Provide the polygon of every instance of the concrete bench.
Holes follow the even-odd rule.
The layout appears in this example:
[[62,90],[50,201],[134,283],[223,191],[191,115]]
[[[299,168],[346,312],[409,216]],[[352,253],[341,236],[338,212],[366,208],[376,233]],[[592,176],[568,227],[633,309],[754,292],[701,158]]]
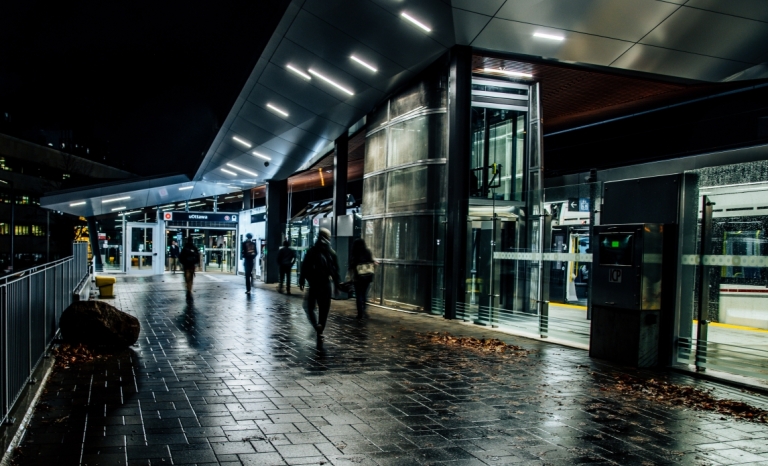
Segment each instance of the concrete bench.
[[116,282],[116,278],[109,276],[95,276],[95,283],[98,288],[100,293],[99,296],[101,298],[110,298],[114,297],[114,285]]

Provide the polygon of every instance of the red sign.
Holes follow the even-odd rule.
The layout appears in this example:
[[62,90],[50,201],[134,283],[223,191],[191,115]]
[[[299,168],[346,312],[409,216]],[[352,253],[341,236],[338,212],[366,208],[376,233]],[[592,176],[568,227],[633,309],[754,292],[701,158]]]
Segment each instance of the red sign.
[[172,212],[164,212],[164,220],[169,221],[173,220],[172,219]]
[[106,233],[99,232],[98,235],[98,240],[107,240],[107,236]]

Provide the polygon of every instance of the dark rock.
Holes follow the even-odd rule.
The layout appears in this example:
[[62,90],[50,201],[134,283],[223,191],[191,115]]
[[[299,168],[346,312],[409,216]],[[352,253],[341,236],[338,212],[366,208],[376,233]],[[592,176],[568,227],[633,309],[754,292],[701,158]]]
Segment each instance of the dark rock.
[[61,333],[65,341],[95,345],[118,346],[130,346],[138,340],[140,329],[140,324],[137,318],[121,311],[107,303],[99,301],[79,301],[71,304],[64,312],[61,317],[60,324]]

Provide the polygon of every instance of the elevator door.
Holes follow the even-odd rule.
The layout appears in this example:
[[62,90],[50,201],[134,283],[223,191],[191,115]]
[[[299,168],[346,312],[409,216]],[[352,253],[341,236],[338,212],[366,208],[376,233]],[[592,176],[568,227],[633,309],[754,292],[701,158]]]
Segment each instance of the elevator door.
[[158,256],[158,252],[154,246],[163,244],[160,238],[160,230],[157,224],[151,223],[128,222],[126,225],[126,233],[124,236],[126,243],[124,248],[127,253],[127,260],[125,261],[126,273],[146,275],[163,273],[163,256]]

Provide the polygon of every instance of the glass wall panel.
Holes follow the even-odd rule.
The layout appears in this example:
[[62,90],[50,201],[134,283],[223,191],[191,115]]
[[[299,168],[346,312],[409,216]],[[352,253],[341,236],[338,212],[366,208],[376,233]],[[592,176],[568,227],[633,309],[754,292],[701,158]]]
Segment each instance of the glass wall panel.
[[679,325],[677,329],[677,361],[701,370],[714,371],[768,380],[768,244],[768,160],[750,163],[693,170],[685,173],[682,237]]
[[375,258],[384,258],[385,229],[384,227],[385,219],[381,218],[376,218],[363,221],[363,238]]
[[389,157],[388,166],[393,167],[421,160],[446,157],[447,141],[445,130],[446,113],[439,114],[423,115],[392,125],[388,130],[390,135],[389,146]]
[[386,128],[366,138],[365,151],[364,171],[366,174],[379,171],[386,168],[386,152],[387,132]]
[[522,201],[524,160],[526,136],[526,112],[478,107],[473,107],[471,118],[472,129],[471,136],[470,177],[470,196],[490,199]]
[[409,261],[431,261],[433,257],[432,241],[435,235],[434,226],[435,218],[431,215],[423,215],[421,216],[411,216],[388,218],[385,222],[386,239],[384,256],[391,259]]
[[363,201],[361,209],[363,215],[375,215],[385,212],[386,201],[385,190],[386,186],[387,174],[386,173],[366,178],[365,177],[363,184]]
[[387,211],[390,212],[420,210],[428,208],[427,202],[429,186],[427,182],[429,165],[422,165],[400,170],[389,172],[386,193]]
[[425,309],[424,300],[427,290],[431,289],[432,267],[423,265],[408,265],[393,263],[383,264],[383,294],[382,305],[390,306],[421,311]]
[[408,113],[428,108],[444,108],[447,104],[447,76],[442,75],[426,79],[402,92],[391,100],[390,113],[390,119],[395,119]]

